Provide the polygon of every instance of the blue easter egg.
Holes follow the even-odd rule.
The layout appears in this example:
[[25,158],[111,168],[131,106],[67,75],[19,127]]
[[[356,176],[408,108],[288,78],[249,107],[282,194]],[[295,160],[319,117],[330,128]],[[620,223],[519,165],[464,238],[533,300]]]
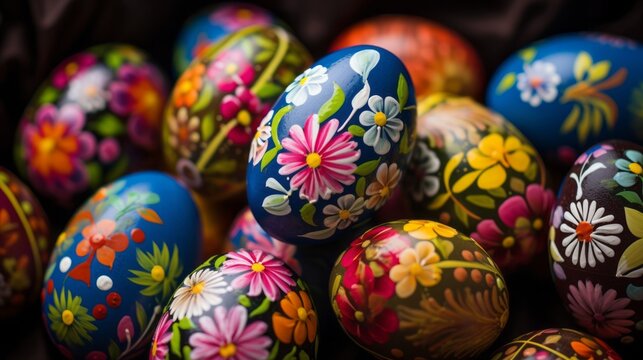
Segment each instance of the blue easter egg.
[[169,176],[158,172],[140,172],[120,179],[98,190],[76,213],[58,239],[47,270],[42,293],[43,301],[43,318],[52,341],[66,357],[100,359],[130,357],[147,350],[152,333],[165,305],[186,274],[198,264],[200,243],[200,222],[197,209],[187,189]]
[[285,242],[296,244],[322,243],[349,236],[366,224],[376,211],[383,206],[398,185],[405,171],[413,145],[416,113],[415,93],[407,70],[399,59],[387,50],[373,46],[355,46],[334,52],[321,59],[301,74],[289,85],[259,126],[253,141],[247,173],[247,194],[250,207],[259,224],[272,236]]
[[643,69],[640,65],[643,61],[643,47],[631,40],[598,33],[577,33],[558,36],[537,42],[509,57],[498,69],[492,79],[487,91],[487,103],[490,108],[500,113],[510,121],[534,143],[540,152],[555,165],[569,167],[585,148],[599,141],[614,138],[636,141],[643,141]]

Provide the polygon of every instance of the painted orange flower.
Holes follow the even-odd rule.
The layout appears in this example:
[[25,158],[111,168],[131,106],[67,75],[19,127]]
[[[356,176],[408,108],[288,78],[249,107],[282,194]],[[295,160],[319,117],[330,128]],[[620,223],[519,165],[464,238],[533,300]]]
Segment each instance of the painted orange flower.
[[205,65],[198,63],[186,70],[180,78],[176,87],[175,88],[173,96],[174,100],[174,105],[178,108],[183,106],[188,107],[192,106],[197,100],[199,91],[203,85],[203,80],[202,78],[205,72]]
[[278,312],[274,313],[272,319],[274,331],[278,339],[283,343],[288,344],[292,342],[293,338],[296,345],[300,346],[307,340],[312,343],[315,339],[317,328],[317,314],[313,308],[312,303],[307,293],[303,291],[296,292],[291,290],[280,302],[281,308],[284,314]]
[[608,345],[598,338],[594,338],[594,340],[585,337],[581,337],[580,341],[572,341],[571,344],[572,349],[583,359],[594,360],[603,359],[607,354],[607,359],[614,360],[621,360],[620,356],[613,351]]
[[76,254],[79,256],[89,256],[86,261],[77,266],[69,272],[69,276],[74,279],[82,281],[89,285],[90,277],[90,266],[94,256],[102,264],[112,268],[116,256],[116,252],[121,252],[127,249],[129,241],[128,237],[123,233],[114,233],[117,224],[112,220],[104,219],[97,223],[86,226],[82,231],[83,239],[76,247]]

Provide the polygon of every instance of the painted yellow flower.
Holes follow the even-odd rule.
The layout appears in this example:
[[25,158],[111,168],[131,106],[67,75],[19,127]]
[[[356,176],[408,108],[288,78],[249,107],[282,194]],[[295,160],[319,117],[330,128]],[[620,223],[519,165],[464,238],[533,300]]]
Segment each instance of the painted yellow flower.
[[451,238],[458,233],[455,229],[440,223],[428,220],[410,220],[404,225],[403,230],[407,232],[415,238],[425,240],[433,239],[439,236]]
[[440,282],[442,270],[435,265],[440,259],[439,255],[436,253],[434,245],[430,242],[422,241],[417,243],[414,249],[405,249],[399,256],[400,263],[392,268],[389,274],[391,280],[396,283],[396,294],[401,298],[407,298],[415,292],[417,286],[417,282],[426,287],[433,286]]
[[467,156],[467,160],[473,169],[482,171],[477,180],[478,187],[484,190],[488,190],[497,188],[504,184],[507,177],[506,169],[511,168],[519,172],[523,172],[527,170],[530,164],[531,160],[528,154],[530,147],[522,143],[521,140],[514,136],[508,136],[505,140],[500,134],[495,133],[485,136],[480,142],[477,148],[468,151]]

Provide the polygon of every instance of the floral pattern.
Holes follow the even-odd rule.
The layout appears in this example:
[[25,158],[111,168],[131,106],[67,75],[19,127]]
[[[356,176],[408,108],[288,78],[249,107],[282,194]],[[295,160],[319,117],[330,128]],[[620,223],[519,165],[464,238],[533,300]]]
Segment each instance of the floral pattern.
[[632,187],[639,181],[643,180],[643,153],[635,150],[629,150],[625,152],[625,159],[618,159],[615,164],[619,171],[615,174],[613,178],[616,183],[622,187],[627,188]]
[[469,150],[466,156],[467,160],[473,169],[479,171],[479,176],[477,179],[477,184],[480,189],[486,190],[495,189],[503,185],[507,178],[507,174],[505,169],[510,168],[518,172],[524,172],[528,169],[531,160],[527,152],[532,149],[523,145],[520,139],[514,136],[509,136],[505,138],[498,134],[490,134],[482,139],[476,149]]
[[159,150],[158,136],[160,132],[162,111],[167,97],[166,80],[160,71],[146,59],[137,49],[123,45],[104,45],[94,47],[73,56],[56,68],[49,79],[43,84],[25,110],[19,130],[15,150],[20,170],[38,190],[62,203],[71,203],[75,205],[106,182],[114,180]]
[[[169,352],[172,357],[198,359],[236,359],[241,360],[266,359],[270,356],[282,358],[289,354],[295,354],[301,358],[315,358],[317,343],[317,328],[318,316],[306,285],[286,265],[269,254],[259,250],[249,251],[243,249],[222,255],[214,256],[196,269],[187,279],[203,274],[219,279],[230,286],[225,288],[216,304],[198,313],[192,312],[192,304],[187,311],[172,317],[172,303],[166,308],[165,313],[170,325],[161,325],[171,333],[162,339],[169,339]],[[166,334],[165,330],[157,328],[159,334]]]
[[376,153],[380,155],[386,154],[390,151],[391,143],[399,141],[404,125],[402,121],[396,117],[400,112],[400,107],[398,102],[394,98],[389,96],[384,99],[378,95],[374,95],[368,99],[369,110],[362,112],[359,117],[360,124],[368,128],[363,137],[364,143],[369,146],[373,146]]
[[366,203],[366,208],[378,210],[383,206],[390,197],[394,190],[398,185],[401,178],[401,173],[396,163],[389,165],[385,163],[379,166],[376,175],[375,181],[368,185],[365,194],[369,197]]
[[60,294],[55,290],[53,296],[53,305],[48,306],[47,316],[51,322],[51,329],[58,340],[69,345],[79,345],[92,340],[91,333],[97,330],[95,323],[95,318],[88,314],[88,309],[82,305],[82,299],[78,297],[74,297],[70,291],[63,288]]
[[322,87],[321,85],[328,81],[327,68],[321,65],[317,65],[314,67],[306,70],[295,78],[291,84],[285,89],[286,94],[286,102],[298,106],[303,105],[307,100],[309,96],[315,96],[321,93]]
[[438,173],[441,164],[440,160],[434,151],[429,149],[427,143],[421,142],[416,145],[409,169],[410,176],[413,178],[413,188],[411,193],[415,202],[420,202],[426,198],[431,198],[437,194],[440,189],[440,179]]
[[561,82],[561,77],[557,73],[555,64],[538,60],[531,64],[524,64],[523,67],[524,72],[517,75],[517,89],[521,92],[520,96],[521,100],[528,103],[533,107],[537,107],[543,102],[551,102],[555,100],[558,95],[558,86]]
[[[508,294],[499,269],[477,243],[447,226],[427,220],[401,220],[377,226],[356,239],[339,258],[331,273],[330,284],[333,309],[346,333],[361,346],[378,357],[389,356],[392,352],[408,358],[425,357],[428,352],[443,358],[455,358],[474,357],[495,340],[508,320]],[[440,341],[454,332],[462,333],[462,338],[457,337],[447,343]],[[452,289],[453,283],[444,278],[453,279],[459,285]]]
[[212,270],[204,269],[193,273],[183,281],[182,287],[177,288],[173,296],[173,299],[169,306],[169,312],[174,320],[186,317],[198,316],[209,310],[212,307],[222,303],[222,296],[227,292],[228,284],[224,281],[221,273],[210,271]]

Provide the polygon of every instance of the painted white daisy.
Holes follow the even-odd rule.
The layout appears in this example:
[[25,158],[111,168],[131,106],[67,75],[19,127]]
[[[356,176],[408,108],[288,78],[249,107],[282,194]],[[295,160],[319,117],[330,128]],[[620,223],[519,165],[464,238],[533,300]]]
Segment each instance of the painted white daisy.
[[528,103],[533,107],[537,107],[543,102],[550,102],[554,101],[558,94],[557,86],[561,83],[561,77],[556,71],[555,64],[538,60],[531,64],[525,63],[523,66],[524,72],[517,75],[517,87],[521,92],[521,100]]
[[317,95],[321,92],[322,88],[321,84],[325,83],[328,79],[327,68],[321,65],[317,65],[304,71],[302,74],[298,75],[290,85],[286,89],[287,94],[286,97],[286,102],[299,106],[305,103],[309,95],[313,96]]
[[341,230],[347,228],[352,223],[358,221],[359,215],[363,214],[365,202],[363,197],[355,198],[354,194],[347,194],[338,199],[337,205],[329,204],[323,208],[323,212],[326,217],[324,220],[324,225],[329,228],[336,228]]
[[370,128],[364,133],[363,140],[366,145],[373,146],[376,153],[380,155],[387,154],[391,147],[391,141],[395,143],[400,140],[400,134],[404,127],[403,123],[400,119],[395,117],[400,113],[400,107],[398,101],[388,95],[384,100],[380,95],[375,95],[369,98],[368,103],[370,110],[363,111],[359,116],[359,120],[362,125]]
[[251,144],[248,162],[252,161],[253,165],[257,165],[262,159],[267,149],[268,145],[268,140],[271,136],[271,126],[266,124],[272,119],[274,114],[274,110],[270,110],[268,114],[264,117],[257,129]]
[[440,186],[440,181],[438,174],[440,167],[440,161],[435,152],[429,148],[425,142],[418,142],[413,154],[413,159],[411,163],[409,178],[412,182],[412,194],[413,198],[416,202],[420,202],[424,198],[430,198],[438,193]]
[[66,102],[73,102],[79,104],[86,112],[94,112],[104,109],[109,98],[108,85],[112,78],[112,72],[107,68],[103,66],[96,66],[81,73],[71,80],[65,99]]
[[614,215],[605,215],[605,209],[602,207],[597,207],[596,201],[589,201],[585,198],[583,201],[571,202],[569,210],[564,212],[564,221],[559,228],[564,233],[569,234],[562,240],[562,244],[565,248],[565,256],[571,259],[574,265],[579,264],[581,268],[585,268],[586,266],[595,267],[598,262],[603,263],[606,257],[613,257],[616,253],[609,247],[619,245],[621,241],[617,235],[623,231],[622,225],[615,223],[611,223],[614,219]]
[[191,318],[202,314],[213,306],[221,304],[222,300],[221,295],[225,294],[228,290],[228,285],[223,279],[222,273],[213,271],[208,269],[203,269],[189,275],[183,282],[183,285],[175,291],[172,301],[169,307],[174,322],[185,317]]

